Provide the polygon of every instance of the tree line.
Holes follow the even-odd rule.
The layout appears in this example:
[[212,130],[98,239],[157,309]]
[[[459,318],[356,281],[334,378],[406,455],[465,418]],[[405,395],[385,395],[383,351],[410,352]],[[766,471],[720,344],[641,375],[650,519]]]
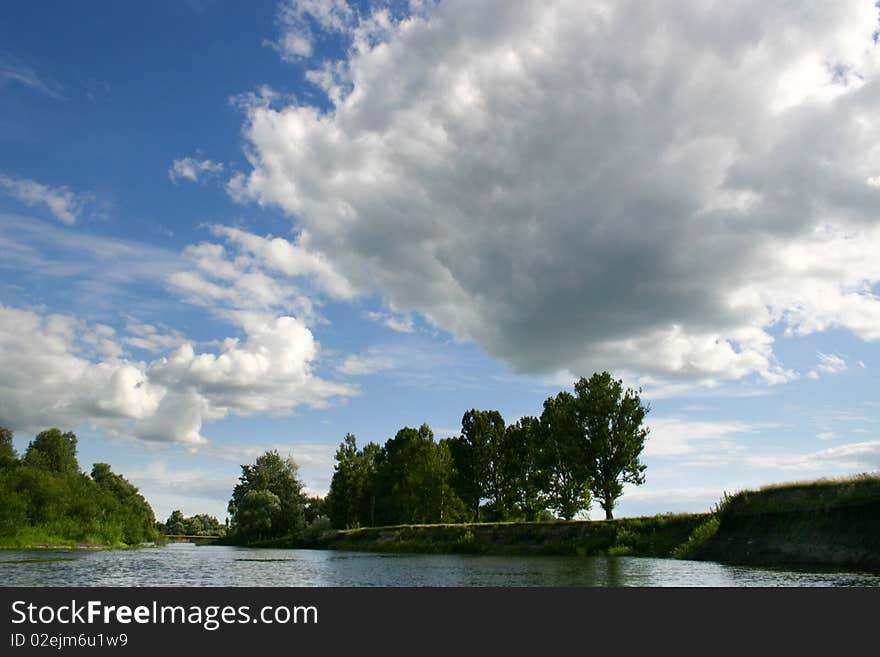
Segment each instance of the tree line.
[[77,458],[77,438],[75,434],[54,428],[41,432],[30,442],[23,456],[19,457],[13,445],[13,434],[8,428],[0,428],[0,544],[12,546],[39,543],[53,544],[71,542],[133,545],[156,540],[157,534],[155,519],[151,507],[135,487],[121,475],[114,473],[107,463],[94,463],[90,475],[81,471]]
[[187,517],[178,509],[172,512],[164,523],[158,521],[156,526],[159,533],[172,536],[196,536],[215,537],[225,535],[226,527],[215,517],[208,514],[198,514]]
[[577,380],[573,394],[563,391],[545,401],[540,417],[526,416],[507,426],[499,411],[470,409],[463,415],[460,435],[435,441],[430,427],[404,428],[382,446],[371,442],[359,449],[354,435],[348,433],[335,454],[336,464],[326,504],[332,525],[339,528],[372,525],[526,520],[533,521],[553,515],[570,520],[597,500],[609,520],[626,483],[643,484],[645,467],[639,460],[649,430],[642,423],[650,408],[642,402],[639,394],[605,372]]
[[252,542],[300,534],[325,523],[335,528],[405,524],[564,519],[571,519],[598,502],[609,520],[626,484],[641,485],[645,480],[645,467],[639,459],[649,430],[642,424],[650,408],[642,402],[639,391],[623,387],[623,383],[606,372],[576,381],[573,394],[563,390],[545,401],[540,416],[526,416],[509,425],[497,410],[469,410],[463,414],[460,435],[436,440],[429,425],[402,428],[382,445],[371,441],[360,447],[354,434],[347,434],[336,451],[334,472],[327,498],[307,498],[294,459],[268,451],[250,465],[244,465],[228,506],[231,536],[238,542]]

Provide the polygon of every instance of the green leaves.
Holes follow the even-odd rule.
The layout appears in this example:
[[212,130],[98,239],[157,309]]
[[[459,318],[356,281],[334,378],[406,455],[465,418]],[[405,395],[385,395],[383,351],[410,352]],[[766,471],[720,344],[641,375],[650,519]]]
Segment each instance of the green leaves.
[[303,492],[303,485],[298,476],[298,466],[292,457],[283,458],[276,450],[268,450],[251,465],[242,465],[242,473],[234,489],[228,507],[231,517],[231,526],[236,537],[243,543],[287,536],[302,529],[305,524],[305,508],[306,498]]
[[[72,433],[53,428],[39,433],[28,447],[23,459],[0,458],[0,529],[0,543],[21,544],[21,537],[51,537],[53,541],[135,545],[156,539],[155,520],[152,509],[136,488],[122,476],[114,473],[108,464],[100,463],[94,465],[91,477],[81,471],[76,455],[77,437]],[[11,432],[0,428],[0,457],[3,453],[4,437],[8,436],[11,448]]]
[[606,518],[612,518],[617,499],[622,495],[624,482],[640,486],[645,480],[645,467],[639,460],[649,430],[641,424],[651,408],[641,403],[640,392],[629,389],[624,390],[622,381],[615,381],[607,371],[587,379],[581,378],[575,385],[577,414],[582,428],[587,454],[586,464],[592,493],[606,512]]

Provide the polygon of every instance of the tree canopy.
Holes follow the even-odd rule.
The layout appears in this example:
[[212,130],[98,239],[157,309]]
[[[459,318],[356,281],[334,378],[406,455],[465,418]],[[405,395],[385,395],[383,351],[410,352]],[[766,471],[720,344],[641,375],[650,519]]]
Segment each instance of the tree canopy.
[[611,519],[618,498],[622,495],[624,483],[639,485],[644,484],[646,467],[639,459],[649,432],[642,424],[650,408],[642,403],[639,392],[623,388],[622,381],[614,380],[608,372],[593,375],[590,379],[582,378],[575,384],[577,399],[577,408],[587,448],[587,474],[592,492],[606,513],[606,518]]
[[242,465],[242,472],[229,500],[230,526],[237,539],[244,543],[292,535],[304,527],[306,498],[298,472],[298,466],[291,456],[283,457],[275,450],[269,450],[257,458],[254,464]]
[[28,445],[23,458],[18,458],[12,445],[12,431],[0,427],[0,514],[0,543],[11,545],[26,545],[36,542],[59,544],[75,542],[103,544],[138,544],[156,539],[155,519],[151,507],[135,487],[122,476],[113,472],[109,464],[95,463],[89,476],[81,471],[76,455],[77,439],[74,433],[54,428],[39,433]]

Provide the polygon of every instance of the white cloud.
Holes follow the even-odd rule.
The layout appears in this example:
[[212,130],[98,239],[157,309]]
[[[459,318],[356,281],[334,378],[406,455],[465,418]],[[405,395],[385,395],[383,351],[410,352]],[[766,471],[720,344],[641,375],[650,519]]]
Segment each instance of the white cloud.
[[249,312],[267,313],[286,312],[303,317],[312,317],[312,301],[293,285],[289,286],[262,270],[257,263],[247,258],[239,258],[219,244],[203,243],[186,248],[185,253],[196,268],[174,272],[168,278],[168,284],[189,302],[204,306],[221,315]]
[[31,432],[54,426],[76,428],[89,421],[112,435],[134,436],[145,440],[195,445],[207,442],[201,431],[204,421],[220,419],[228,415],[251,415],[257,413],[288,414],[301,405],[319,407],[356,393],[356,388],[315,377],[311,366],[318,356],[318,346],[311,332],[295,317],[260,318],[256,316],[241,316],[245,339],[227,338],[215,352],[197,352],[191,343],[183,343],[169,356],[148,362],[127,360],[118,356],[121,350],[108,350],[104,342],[112,340],[113,334],[109,327],[91,326],[65,315],[46,315],[0,306],[0,358],[4,364],[5,375],[0,383],[0,425]]
[[655,418],[647,423],[650,428],[650,433],[645,445],[644,456],[690,456],[711,454],[727,457],[742,450],[743,446],[736,441],[736,435],[749,434],[759,431],[759,426],[737,421],[699,421],[670,417],[668,418]]
[[63,100],[62,87],[53,81],[43,79],[29,66],[15,59],[7,57],[0,57],[0,86],[11,83],[23,86],[31,90],[54,100]]
[[280,35],[276,41],[266,43],[278,51],[285,60],[293,61],[313,55],[315,41],[322,33],[331,32],[339,33],[350,29],[355,24],[355,10],[344,0],[288,0],[279,4],[277,20],[280,30]]
[[359,376],[372,374],[384,370],[389,369],[395,366],[395,361],[391,358],[375,352],[369,352],[365,354],[357,354],[349,355],[336,369],[339,373],[350,376]]
[[382,324],[393,331],[401,333],[413,333],[415,330],[414,321],[411,315],[407,314],[399,314],[392,312],[380,312],[370,311],[366,313],[366,317],[371,320]]
[[121,340],[124,344],[153,353],[159,353],[178,346],[186,341],[183,335],[178,331],[171,329],[162,330],[150,324],[130,319],[126,325],[127,336]]
[[183,158],[174,160],[168,171],[168,177],[171,182],[176,184],[180,180],[187,180],[191,182],[199,182],[207,178],[215,177],[223,172],[224,164],[207,159],[200,160],[190,157]]
[[[245,130],[252,171],[229,184],[236,197],[279,206],[289,213],[314,248],[349,280],[369,285],[400,313],[417,312],[460,338],[471,339],[521,372],[589,372],[603,369],[638,372],[661,381],[709,384],[757,375],[770,384],[797,377],[776,359],[771,331],[778,324],[797,336],[841,326],[868,340],[880,340],[880,298],[872,291],[880,279],[880,229],[875,224],[878,189],[867,183],[880,169],[880,122],[874,118],[880,87],[880,52],[871,41],[879,11],[869,2],[803,2],[800,9],[758,2],[653,4],[572,0],[468,3],[450,0],[416,16],[396,21],[384,10],[367,17],[323,13],[309,14],[308,28],[343,30],[352,43],[346,61],[321,64],[308,78],[323,88],[332,104],[330,112],[303,105],[251,105]],[[299,42],[288,51],[294,57],[307,51]]]
[[880,470],[880,440],[876,440],[842,445],[802,455],[774,455],[763,457],[750,457],[746,460],[747,464],[753,467],[774,468],[791,471],[820,472],[826,475],[848,473],[854,473]]
[[824,374],[831,375],[839,373],[847,369],[847,364],[845,360],[839,356],[832,354],[826,354],[822,352],[817,352],[818,362],[816,368],[808,373],[808,378],[815,380],[819,378],[820,374]]
[[212,230],[215,235],[225,238],[228,243],[237,246],[242,252],[254,258],[263,267],[290,277],[307,277],[313,280],[320,291],[336,299],[348,299],[353,297],[355,292],[351,283],[337,272],[324,255],[310,250],[307,234],[302,234],[295,242],[278,237],[269,236],[263,237],[233,227],[221,226],[213,226]]
[[52,187],[27,179],[0,175],[0,189],[20,202],[28,206],[38,206],[42,205],[49,209],[53,216],[64,224],[71,225],[75,224],[82,211],[84,204],[92,197],[88,194],[78,194],[65,187]]

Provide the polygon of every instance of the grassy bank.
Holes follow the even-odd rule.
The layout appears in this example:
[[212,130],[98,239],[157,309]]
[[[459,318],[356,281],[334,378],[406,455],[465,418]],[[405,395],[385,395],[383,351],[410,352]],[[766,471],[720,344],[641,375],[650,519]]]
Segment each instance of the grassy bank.
[[666,514],[651,517],[622,519],[609,521],[558,521],[554,522],[409,525],[331,531],[307,539],[270,541],[258,545],[266,547],[305,547],[340,550],[410,553],[434,553],[513,555],[601,555],[670,556],[675,547],[686,541],[695,528],[708,518],[710,514]]
[[12,534],[0,536],[0,550],[70,549],[123,549],[131,546],[119,541],[108,541],[98,536],[84,536],[74,539],[50,528],[38,527],[24,527]]
[[758,566],[811,567],[880,571],[880,476],[863,476],[842,480],[824,480],[771,486],[755,491],[743,491],[723,499],[711,512],[699,514],[672,514],[605,521],[566,521],[527,523],[409,525],[314,532],[294,538],[278,539],[253,545],[261,547],[288,547],[400,553],[515,555],[624,555],[709,560]]
[[689,547],[680,551],[680,556],[742,564],[769,566],[811,566],[880,571],[880,475],[864,475],[842,480],[823,480],[771,486],[756,490],[743,491],[722,500],[716,511],[714,523],[704,524],[692,538]]

